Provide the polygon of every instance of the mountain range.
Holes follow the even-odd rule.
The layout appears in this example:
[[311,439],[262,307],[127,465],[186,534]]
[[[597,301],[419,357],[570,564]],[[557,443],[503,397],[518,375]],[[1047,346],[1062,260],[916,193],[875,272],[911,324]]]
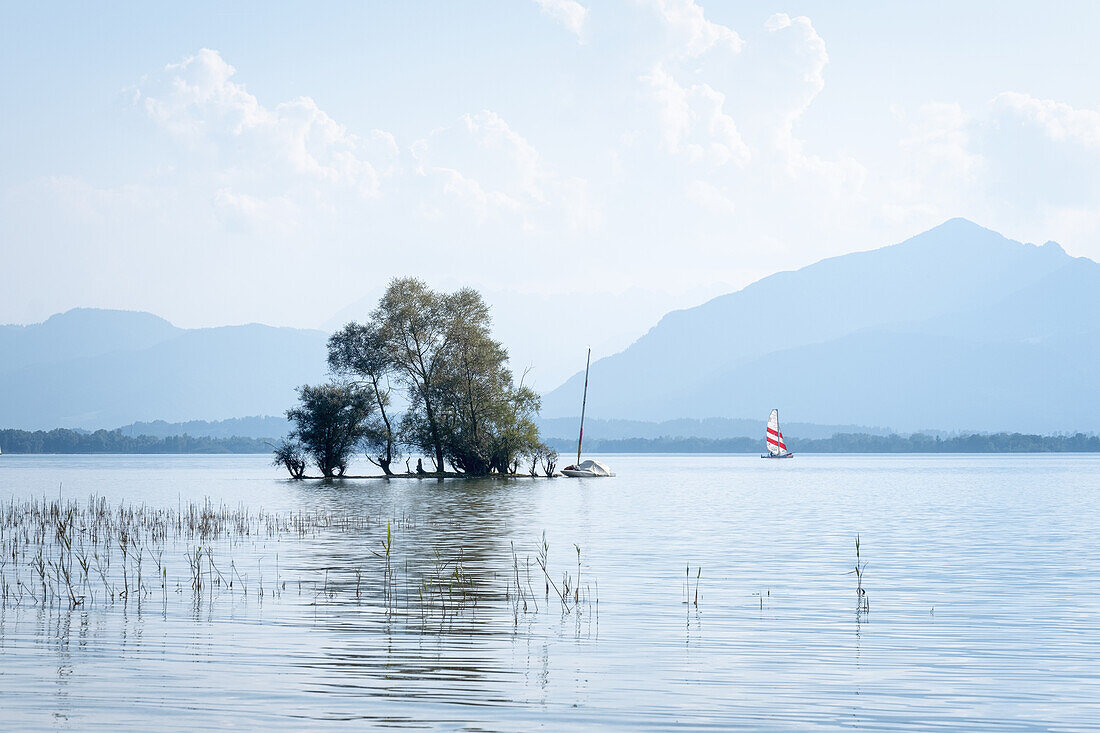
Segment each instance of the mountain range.
[[117,428],[125,436],[147,436],[157,438],[166,438],[185,435],[197,438],[220,438],[246,437],[262,440],[275,441],[287,435],[291,428],[289,421],[283,416],[252,416],[211,421],[195,420],[180,422],[170,422],[159,420],[148,422],[136,422]]
[[320,381],[324,377],[327,335],[321,331],[271,327],[258,324],[184,330],[148,313],[77,308],[32,326],[0,326],[0,426],[25,429],[74,428],[112,428],[135,421],[215,420],[250,415],[280,415],[295,401],[295,386]]
[[[693,308],[671,312],[626,350],[592,363],[587,414],[597,417],[648,420],[712,416],[763,417],[775,407],[787,421],[889,425],[902,431],[936,427],[958,430],[1093,431],[1100,429],[1100,388],[1095,369],[1100,350],[1100,265],[1088,259],[1070,257],[1053,241],[1040,246],[1016,242],[964,219],[954,219],[899,244],[824,260],[796,271],[778,273]],[[581,372],[543,397],[544,419],[577,414],[584,378]]]
[[[608,437],[728,437],[757,434],[769,409],[779,408],[788,434],[824,438],[832,428],[880,432],[863,426],[887,426],[896,431],[943,430],[1049,432],[1100,431],[1100,383],[1095,377],[1100,355],[1100,264],[1068,255],[1056,244],[1026,245],[962,219],[954,219],[896,245],[827,259],[795,271],[781,272],[692,308],[669,312],[629,347],[592,363],[587,406],[590,429]],[[183,422],[194,432],[230,430],[273,432],[282,418],[205,426],[194,422],[282,414],[294,401],[295,386],[325,379],[325,331],[249,325],[184,330],[150,313],[76,309],[28,326],[0,326],[0,427],[44,429],[57,427],[170,431]],[[571,438],[579,411],[584,374],[580,372],[543,396],[542,426],[550,437]],[[539,324],[536,333],[555,332],[554,324]],[[588,317],[589,328],[598,329],[598,318]]]

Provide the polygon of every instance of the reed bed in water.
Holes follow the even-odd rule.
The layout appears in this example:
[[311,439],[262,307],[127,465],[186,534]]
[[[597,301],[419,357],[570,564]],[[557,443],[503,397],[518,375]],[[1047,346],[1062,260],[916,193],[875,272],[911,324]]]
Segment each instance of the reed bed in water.
[[[536,549],[538,574],[545,580],[544,602],[540,606],[533,591],[531,558],[528,554],[522,576],[514,544],[510,573],[506,557],[497,564],[483,553],[475,564],[462,548],[426,547],[416,532],[423,528],[410,517],[374,517],[338,510],[274,512],[202,502],[168,508],[115,504],[94,496],[87,501],[34,499],[0,505],[0,605],[5,607],[29,605],[78,608],[95,604],[167,602],[186,595],[194,603],[225,597],[263,601],[292,593],[311,603],[367,605],[384,614],[445,620],[500,600],[510,605],[515,616],[555,608],[563,614],[582,614],[594,601],[588,584],[581,590],[580,547],[576,548],[576,576],[564,571],[556,582],[548,565],[548,546],[544,536]],[[302,546],[341,536],[350,536],[343,549],[356,548],[355,561],[305,569],[301,561],[287,567],[285,550],[298,557]],[[558,604],[550,604],[551,588]]]

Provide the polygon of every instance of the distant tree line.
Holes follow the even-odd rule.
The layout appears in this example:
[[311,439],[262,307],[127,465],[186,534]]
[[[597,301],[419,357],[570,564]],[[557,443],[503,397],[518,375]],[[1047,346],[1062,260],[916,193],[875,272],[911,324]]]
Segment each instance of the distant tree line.
[[[327,384],[299,387],[299,404],[286,413],[294,429],[275,451],[274,464],[285,467],[293,478],[301,478],[310,462],[326,477],[345,475],[350,457],[360,451],[386,475],[394,475],[394,464],[404,455],[417,458],[416,473],[440,475],[450,471],[467,475],[514,474],[523,466],[533,473],[539,465],[552,467],[556,454],[541,442],[535,420],[541,402],[536,392],[513,379],[506,349],[491,337],[489,308],[477,291],[466,288],[451,293],[435,292],[418,279],[393,279],[366,323],[351,322],[328,340],[328,364],[332,378]],[[398,415],[392,403],[395,389],[404,394],[404,408]]]
[[[787,437],[786,442],[790,451],[812,453],[1030,453],[1053,452],[1100,452],[1100,436],[1078,433],[1073,435],[1053,436],[1014,433],[972,434],[944,438],[917,433],[912,435],[837,434],[825,439],[800,439]],[[747,438],[710,439],[687,437],[605,439],[588,439],[585,445],[597,452],[670,453],[763,453],[765,448],[762,440]],[[550,439],[548,443],[559,450],[568,450],[576,446],[574,442],[564,439]]]
[[[839,434],[827,439],[802,440],[787,438],[788,446],[795,452],[820,453],[1030,453],[1053,452],[1100,452],[1100,436],[1079,433],[1065,436],[1047,436],[1013,433],[973,434],[946,438],[917,434],[911,436],[854,434]],[[6,454],[165,454],[264,453],[271,450],[271,444],[263,440],[246,437],[213,438],[182,435],[161,438],[147,435],[129,436],[119,430],[87,432],[60,428],[47,431],[0,429],[0,449]],[[588,439],[585,444],[598,452],[669,453],[763,453],[763,441],[749,438],[709,439],[702,438],[664,437],[665,438]],[[543,466],[542,457],[549,451],[556,458],[556,449],[564,452],[575,451],[576,443],[570,439],[549,439],[536,452],[527,456],[533,467],[523,463],[525,470],[533,471]]]
[[48,431],[30,431],[10,429],[0,430],[0,449],[6,454],[74,454],[112,453],[117,454],[171,454],[262,453],[270,450],[270,444],[257,439],[244,437],[214,438],[183,435],[160,438],[146,435],[125,435],[121,430],[85,432],[61,428]]

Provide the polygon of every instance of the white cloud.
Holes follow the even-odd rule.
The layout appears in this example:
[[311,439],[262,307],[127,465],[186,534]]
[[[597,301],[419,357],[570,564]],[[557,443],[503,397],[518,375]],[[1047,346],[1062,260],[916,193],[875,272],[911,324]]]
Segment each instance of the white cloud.
[[[1083,254],[1100,235],[1100,112],[1012,90],[979,104],[912,96],[937,80],[927,77],[897,93],[896,127],[883,123],[882,74],[847,79],[833,90],[833,75],[854,69],[829,66],[829,57],[853,48],[832,48],[807,16],[762,13],[751,27],[722,25],[725,8],[716,1],[651,0],[592,5],[586,0],[536,0],[545,16],[536,31],[572,43],[555,21],[595,47],[559,67],[546,60],[554,46],[506,47],[526,73],[477,74],[499,59],[500,48],[478,48],[447,78],[462,80],[462,90],[439,91],[402,66],[363,71],[393,76],[390,82],[346,89],[340,109],[409,109],[396,136],[337,114],[307,87],[265,96],[251,86],[253,69],[237,70],[209,48],[156,71],[139,84],[130,114],[142,118],[133,152],[102,175],[74,154],[73,175],[0,190],[0,240],[28,253],[7,265],[10,282],[32,282],[40,272],[63,273],[82,300],[180,312],[203,308],[210,320],[255,319],[307,324],[366,280],[409,271],[481,285],[492,279],[555,289],[562,282],[593,289],[673,283],[687,291],[702,281],[734,283],[832,254],[894,241],[955,215],[968,216],[1021,239],[1059,239]],[[290,298],[295,283],[321,256],[342,266],[322,275],[333,287]],[[18,308],[37,291],[24,286],[0,297],[0,307]],[[204,288],[219,295],[194,305],[192,293]],[[478,107],[453,109],[454,99],[478,99]],[[94,282],[117,283],[97,299]],[[87,130],[105,129],[112,120],[97,120]],[[236,271],[250,273],[235,291]],[[629,32],[629,44],[609,35]]]
[[277,176],[285,176],[288,187],[303,179],[352,190],[367,198],[379,194],[382,178],[392,174],[398,162],[398,148],[391,134],[374,129],[365,142],[327,114],[310,97],[300,97],[268,108],[233,78],[237,71],[214,50],[204,49],[182,61],[166,66],[162,74],[140,85],[137,98],[150,117],[181,142],[207,151],[221,167],[238,178],[249,177],[267,187],[277,183]]
[[292,200],[284,196],[267,199],[236,192],[228,188],[222,188],[215,192],[212,201],[217,218],[229,231],[244,232],[254,231],[267,234],[283,234],[300,224],[300,207]]
[[663,148],[673,154],[682,154],[692,161],[701,161],[716,165],[731,163],[742,165],[750,158],[750,151],[741,136],[734,121],[724,110],[725,96],[705,83],[682,87],[663,66],[657,65],[643,80],[649,85],[651,94],[659,109],[659,124]]
[[1100,148],[1100,111],[1076,109],[1067,104],[1036,98],[1029,95],[1013,92],[1004,92],[992,100],[993,115],[1003,120],[1011,120],[1020,125],[1031,125],[1041,130],[1046,137],[1053,141],[1079,144],[1087,148]]
[[785,13],[776,13],[769,17],[765,22],[764,26],[766,30],[773,32],[792,26],[792,21],[789,15]]
[[882,173],[895,200],[891,211],[904,221],[914,217],[930,220],[961,214],[1009,228],[1022,237],[1038,239],[1094,236],[1100,222],[1100,111],[1077,108],[1064,103],[1016,92],[1003,92],[985,104],[967,109],[957,103],[936,102],[920,105],[912,115],[902,108],[894,112],[903,127],[899,142],[901,167]]
[[559,22],[579,38],[583,30],[589,9],[574,0],[535,0],[543,12],[550,17]]
[[1019,209],[1047,212],[1045,217],[1064,216],[1067,210],[1095,210],[1100,198],[1100,112],[1089,109],[1078,109],[1062,102],[1009,92],[998,95],[982,113],[977,134],[978,152],[984,159],[983,174],[990,189],[995,188],[1003,199],[1014,202]]
[[791,37],[791,43],[784,49],[789,57],[785,60],[795,72],[795,79],[801,83],[792,86],[797,103],[791,110],[792,117],[797,117],[803,113],[825,86],[824,70],[829,60],[824,39],[819,35],[808,17],[802,16],[793,18],[781,13],[771,16],[765,24],[766,29],[773,34],[784,32]]
[[740,36],[732,29],[724,25],[708,20],[705,16],[703,8],[692,0],[653,0],[653,4],[666,24],[672,37],[678,48],[678,55],[687,58],[697,57],[715,48],[725,48],[735,53],[741,50],[743,42]]
[[787,72],[780,78],[782,86],[775,91],[781,102],[775,122],[774,141],[776,148],[784,153],[793,168],[821,168],[825,162],[804,153],[803,142],[795,135],[794,126],[825,87],[824,70],[828,62],[828,56],[824,40],[815,30],[809,18],[802,16],[791,18],[784,13],[772,15],[765,24],[765,28],[776,37],[777,64]]
[[731,195],[717,186],[705,180],[697,179],[689,183],[686,194],[688,199],[712,213],[729,216],[737,214],[737,206]]
[[687,66],[682,60],[667,58],[659,61],[648,75],[641,77],[649,97],[656,102],[659,148],[695,162],[713,162],[712,170],[692,169],[690,177],[679,179],[687,199],[716,214],[727,215],[733,211],[761,211],[769,207],[782,216],[790,216],[790,202],[802,201],[800,216],[810,216],[811,210],[830,218],[849,217],[854,206],[866,206],[863,189],[868,170],[857,160],[848,156],[827,157],[808,148],[797,127],[824,87],[828,55],[825,44],[808,17],[774,14],[744,45],[744,52],[735,57],[706,57]]
[[[598,211],[588,193],[587,182],[580,178],[561,176],[544,163],[538,151],[494,111],[484,110],[476,114],[464,114],[455,124],[437,129],[411,146],[418,173],[433,185],[433,190],[458,204],[457,217],[465,211],[480,225],[491,219],[504,219],[516,215],[524,231],[550,227],[552,222],[563,220],[572,228],[590,228],[599,221]],[[442,201],[435,201],[421,210],[433,219],[444,216]]]
[[907,118],[903,109],[893,108],[894,113],[905,126],[905,131],[900,140],[902,147],[920,148],[924,154],[935,152],[937,158],[954,159],[955,163],[953,167],[956,171],[969,171],[974,163],[968,158],[967,149],[972,141],[969,129],[973,121],[971,116],[965,112],[959,103],[951,103],[934,102],[921,105],[913,118]]
[[903,110],[894,110],[895,115],[905,128],[899,141],[903,164],[895,173],[893,185],[899,194],[898,200],[923,202],[918,206],[927,207],[929,203],[945,204],[950,200],[963,201],[978,179],[982,163],[981,156],[974,151],[974,119],[957,103],[930,103],[919,106],[915,115],[907,116]]
[[460,121],[466,132],[468,141],[474,144],[489,156],[501,156],[509,162],[512,168],[512,185],[523,195],[540,202],[545,200],[542,183],[547,178],[539,154],[527,140],[515,131],[497,114],[488,109],[474,115],[468,114],[463,115]]
[[[350,232],[400,232],[401,237],[425,236],[425,230],[471,233],[462,227],[493,225],[503,247],[515,246],[508,236],[555,231],[589,231],[600,224],[600,213],[586,180],[579,176],[561,175],[544,162],[533,145],[493,111],[466,114],[411,144],[405,166],[401,146],[392,134],[378,129],[357,134],[322,110],[312,98],[305,96],[270,105],[254,96],[236,76],[236,70],[215,51],[204,49],[143,82],[135,95],[140,108],[174,140],[187,148],[184,165],[169,177],[182,187],[206,189],[197,204],[208,206],[206,221],[245,246],[259,246],[255,238],[277,236],[284,244],[308,231],[314,239],[323,230],[347,240]],[[430,251],[444,245],[421,243],[421,251]],[[422,226],[419,236],[409,233]]]
[[442,190],[445,195],[458,199],[473,215],[478,224],[483,224],[493,212],[519,212],[523,207],[519,201],[503,191],[486,191],[478,181],[467,177],[457,170],[448,168],[435,168],[435,172],[442,178]]

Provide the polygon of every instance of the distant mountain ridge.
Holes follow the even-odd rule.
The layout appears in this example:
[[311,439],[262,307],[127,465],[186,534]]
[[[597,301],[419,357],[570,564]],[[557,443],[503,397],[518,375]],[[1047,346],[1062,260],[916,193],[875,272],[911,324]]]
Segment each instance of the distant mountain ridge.
[[116,351],[138,350],[150,347],[179,335],[183,331],[162,318],[145,312],[76,308],[60,314],[55,314],[42,323],[29,325],[5,325],[0,328],[0,375],[28,366],[96,356]]
[[273,440],[286,436],[290,429],[290,424],[285,417],[261,416],[252,416],[212,421],[198,420],[171,423],[161,420],[146,422],[137,422],[117,428],[125,436],[148,436],[158,438],[165,438],[184,435],[195,437],[223,438],[242,437]]
[[[803,438],[825,438],[832,432],[901,431],[1045,432],[1100,432],[1100,382],[1094,378],[1100,358],[1100,264],[1067,255],[1058,244],[1026,245],[962,219],[954,219],[899,244],[827,259],[796,271],[782,272],[689,309],[670,312],[625,350],[593,362],[588,399],[588,434],[602,439],[677,437],[720,438],[757,435],[769,409],[779,408],[786,433]],[[254,324],[185,330],[149,313],[76,308],[29,326],[0,326],[0,426],[33,430],[61,427],[91,430],[140,423],[156,434],[223,429],[193,421],[224,421],[247,415],[281,415],[295,401],[295,386],[325,380],[325,332]],[[572,439],[584,376],[579,373],[543,396],[542,423],[547,436]],[[237,426],[256,438],[276,427],[243,421]]]
[[[899,244],[827,259],[796,271],[778,273],[692,309],[670,313],[628,349],[593,363],[588,396],[588,414],[601,418],[660,420],[684,417],[763,417],[776,406],[787,421],[887,425],[904,432],[935,426],[953,430],[1094,431],[1100,428],[1100,389],[1093,375],[1100,351],[1100,264],[1068,255],[1054,242],[1039,246],[1019,243],[963,219],[954,219]],[[544,418],[577,415],[583,377],[580,373],[543,397]]]
[[280,415],[295,402],[295,386],[324,379],[327,335],[320,331],[273,327],[259,324],[183,330],[151,314],[123,311],[76,309],[30,326],[8,326],[0,329],[0,426],[25,429],[78,428],[110,428],[136,421],[215,420],[250,415]]

